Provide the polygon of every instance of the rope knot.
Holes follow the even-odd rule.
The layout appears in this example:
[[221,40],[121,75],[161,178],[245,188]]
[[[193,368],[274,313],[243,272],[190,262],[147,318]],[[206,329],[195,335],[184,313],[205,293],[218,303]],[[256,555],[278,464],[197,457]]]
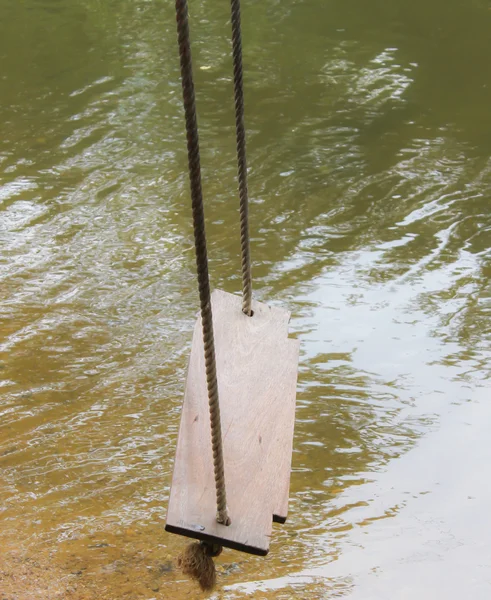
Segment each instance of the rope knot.
[[216,571],[213,559],[221,554],[222,550],[221,546],[207,542],[194,542],[188,545],[180,555],[177,560],[177,564],[184,574],[189,576],[197,582],[203,591],[212,591],[216,584]]

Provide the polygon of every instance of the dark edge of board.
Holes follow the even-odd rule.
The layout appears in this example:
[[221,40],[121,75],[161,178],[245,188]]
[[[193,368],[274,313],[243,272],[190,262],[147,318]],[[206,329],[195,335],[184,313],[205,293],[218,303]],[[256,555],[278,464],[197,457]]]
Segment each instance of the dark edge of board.
[[285,524],[287,518],[288,517],[284,516],[273,514],[273,521],[274,523]]
[[234,542],[215,536],[178,527],[172,525],[166,524],[165,529],[166,532],[177,534],[211,543],[254,555],[261,556],[266,556],[270,550],[264,550],[251,546]]

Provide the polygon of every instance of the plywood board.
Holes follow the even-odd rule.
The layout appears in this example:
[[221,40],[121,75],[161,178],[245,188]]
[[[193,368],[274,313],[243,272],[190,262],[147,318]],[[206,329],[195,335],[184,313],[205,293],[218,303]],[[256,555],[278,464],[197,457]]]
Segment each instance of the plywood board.
[[268,553],[273,521],[284,522],[287,515],[294,426],[299,344],[297,340],[288,338],[289,311],[253,301],[254,317],[248,317],[242,313],[240,297],[220,291],[213,291],[212,300],[227,496],[227,503],[232,524],[226,527],[217,523],[210,426],[201,325],[199,317],[195,327],[186,383],[166,525],[166,531],[212,542],[254,554],[263,555]]

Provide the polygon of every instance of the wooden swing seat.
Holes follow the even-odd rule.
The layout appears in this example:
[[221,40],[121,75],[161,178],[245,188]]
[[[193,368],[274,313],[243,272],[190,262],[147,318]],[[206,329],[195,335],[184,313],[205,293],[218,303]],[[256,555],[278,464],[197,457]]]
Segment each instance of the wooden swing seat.
[[253,317],[248,317],[241,310],[242,302],[239,296],[215,290],[212,295],[212,306],[228,510],[232,523],[227,527],[216,522],[216,501],[210,423],[201,321],[199,316],[195,326],[189,363],[165,530],[249,553],[263,556],[268,553],[273,521],[284,523],[287,518],[294,425],[299,344],[298,340],[288,338],[289,311],[253,301]]

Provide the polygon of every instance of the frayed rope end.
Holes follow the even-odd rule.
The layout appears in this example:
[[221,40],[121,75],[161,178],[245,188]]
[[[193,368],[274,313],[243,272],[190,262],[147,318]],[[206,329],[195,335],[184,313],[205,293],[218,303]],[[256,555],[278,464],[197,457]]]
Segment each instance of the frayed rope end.
[[223,547],[203,542],[193,542],[187,546],[179,556],[177,560],[177,564],[184,574],[197,581],[203,591],[212,591],[216,584],[216,571],[213,559],[221,553]]

